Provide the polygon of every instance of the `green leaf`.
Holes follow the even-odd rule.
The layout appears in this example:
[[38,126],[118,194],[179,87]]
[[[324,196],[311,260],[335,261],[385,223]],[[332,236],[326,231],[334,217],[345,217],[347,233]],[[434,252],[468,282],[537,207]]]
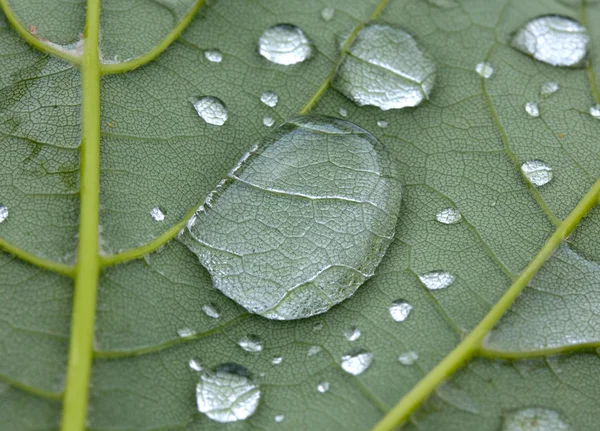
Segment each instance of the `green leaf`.
[[[453,0],[327,1],[147,1],[93,0],[74,2],[0,0],[6,17],[0,17],[0,161],[0,201],[10,212],[0,229],[0,327],[0,430],[83,430],[312,429],[391,429],[401,422],[418,429],[497,430],[512,413],[528,408],[549,408],[573,429],[592,429],[597,421],[598,355],[597,303],[600,219],[597,203],[600,157],[596,146],[600,123],[588,111],[600,98],[598,90],[599,30],[590,25],[600,17],[600,5],[575,2]],[[278,125],[305,112],[340,117],[341,107],[348,112],[348,120],[376,135],[397,162],[404,195],[395,237],[375,275],[350,298],[321,315],[294,321],[272,321],[253,315],[217,291],[196,256],[174,238],[200,204],[250,147],[271,132],[262,119],[270,115]],[[414,108],[384,111],[358,106],[330,87],[335,71],[362,27],[371,20],[396,26],[411,34],[437,65],[436,82],[428,100]],[[197,356],[206,368],[233,361],[251,370],[263,393],[256,413],[245,421],[224,426],[197,412],[194,389],[200,377],[187,364]],[[510,47],[511,35],[531,18],[558,13],[586,23],[592,36],[589,64],[583,69],[557,68],[539,62]],[[314,57],[293,66],[273,65],[257,53],[257,39],[266,28],[279,23],[297,24],[313,42]],[[225,102],[229,118],[223,126],[208,125],[197,116],[190,99],[214,96]],[[340,368],[342,355],[358,347],[374,353],[372,366],[356,377]],[[552,167],[553,181],[536,189],[520,171],[521,163],[540,159]],[[447,271],[456,278],[451,287],[432,291],[418,277],[431,271]],[[390,304],[400,298],[413,306],[407,319],[396,323],[389,314]],[[259,336],[265,348],[259,353],[244,352],[236,343],[247,334]],[[438,222],[435,215],[446,207],[459,210],[463,219],[449,226]],[[481,61],[491,62],[494,74],[485,80],[474,71]],[[274,91],[280,100],[274,109],[260,102],[261,93]],[[558,82],[558,92],[542,98],[539,90],[545,82]],[[420,356],[413,365],[401,365],[398,355],[414,351]],[[343,332],[354,325],[362,331],[359,340],[347,341]],[[537,100],[541,116],[529,117],[523,105]],[[203,53],[217,48],[223,55],[221,63],[210,62]],[[320,17],[324,6],[336,9],[330,21]],[[159,206],[166,218],[156,222],[149,213]],[[201,310],[212,303],[220,315],[212,318]],[[331,384],[327,393],[316,391],[322,381]],[[183,327],[193,330],[187,337],[177,335]],[[77,45],[85,26],[85,46]]]

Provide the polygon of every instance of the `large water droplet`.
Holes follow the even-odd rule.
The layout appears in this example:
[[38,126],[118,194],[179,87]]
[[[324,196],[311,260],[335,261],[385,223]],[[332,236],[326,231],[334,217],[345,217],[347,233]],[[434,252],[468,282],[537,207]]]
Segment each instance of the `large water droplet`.
[[530,116],[535,117],[539,117],[540,113],[539,112],[539,108],[538,103],[534,101],[530,101],[525,104],[525,110]]
[[532,407],[512,412],[505,416],[502,426],[501,431],[570,431],[571,427],[563,421],[558,412],[549,409],[537,407]]
[[539,160],[525,161],[521,166],[521,170],[529,181],[534,185],[539,187],[546,184],[551,181],[553,177],[552,168],[542,161]]
[[216,319],[220,317],[220,315],[216,306],[216,305],[210,303],[202,306],[202,311],[208,316]]
[[324,393],[328,391],[330,386],[329,382],[328,382],[325,381],[318,384],[317,389],[320,393]]
[[238,364],[222,364],[216,368],[203,373],[196,389],[196,395],[198,410],[206,415],[211,419],[223,423],[236,421],[245,419],[253,414],[258,406],[261,394],[259,385],[254,382],[248,370]]
[[333,8],[329,7],[325,7],[325,8],[321,10],[321,15],[322,19],[328,22],[329,21],[334,17],[335,11]]
[[373,358],[373,354],[364,350],[365,349],[355,348],[345,354],[341,357],[341,365],[342,369],[348,373],[356,376],[362,373],[371,365]]
[[218,50],[208,50],[204,52],[205,58],[211,62],[218,63],[222,62],[222,53]]
[[436,214],[436,220],[441,223],[446,224],[454,224],[459,222],[462,218],[461,213],[457,210],[453,208],[446,208]]
[[0,223],[4,222],[7,218],[9,214],[9,212],[8,207],[2,204],[0,204]]
[[589,110],[590,115],[595,118],[598,119],[600,119],[600,104],[596,104],[592,106],[591,106]]
[[252,148],[196,212],[179,238],[195,253],[210,273],[215,287],[250,311],[272,319],[284,320],[302,318],[325,312],[334,305],[350,297],[363,282],[372,276],[394,235],[401,199],[401,191],[394,164],[383,145],[367,132],[348,122],[325,117],[310,116],[297,118],[283,124]]
[[475,69],[478,74],[485,79],[486,79],[490,78],[493,74],[494,73],[494,69],[490,62],[482,62],[477,64]]
[[587,54],[589,36],[586,28],[575,20],[561,16],[549,15],[533,19],[517,31],[511,42],[512,46],[518,50],[540,61],[556,66],[581,66]]
[[359,339],[361,335],[361,330],[354,326],[347,328],[344,332],[345,339],[351,342]]
[[198,358],[193,358],[188,361],[188,363],[189,367],[193,370],[198,372],[203,370],[203,368],[201,360]]
[[238,344],[242,349],[248,352],[256,353],[257,352],[262,352],[263,348],[262,342],[258,336],[254,335],[249,335],[241,338]]
[[349,53],[340,64],[332,83],[333,87],[360,106],[373,105],[385,110],[416,106],[429,97],[435,82],[436,68],[433,59],[423,51],[409,34],[400,29],[381,24],[369,24],[362,29],[348,49]]
[[392,304],[389,308],[389,312],[393,320],[397,322],[401,322],[405,320],[411,312],[413,307],[407,302],[402,299],[399,299],[392,302]]
[[312,55],[312,46],[305,34],[300,28],[290,24],[279,24],[274,26],[267,28],[260,37],[258,43],[259,53],[268,60],[274,63],[284,65],[290,65],[305,61]]
[[547,82],[543,84],[542,84],[541,88],[540,93],[543,96],[548,96],[554,93],[559,90],[559,84],[556,82]]
[[417,352],[413,351],[409,351],[403,353],[399,355],[398,360],[402,365],[404,365],[408,366],[412,365],[418,360],[419,356]]
[[267,91],[262,93],[261,98],[260,97],[261,102],[270,107],[274,107],[277,105],[278,101],[278,97],[274,92],[270,91]]
[[150,212],[151,217],[156,221],[164,221],[165,219],[165,215],[162,210],[158,207],[154,207]]
[[421,281],[428,289],[433,290],[443,289],[448,287],[454,282],[455,278],[453,275],[447,272],[439,271],[434,271],[418,276]]
[[228,118],[228,112],[223,102],[218,98],[210,96],[204,96],[193,102],[193,106],[200,117],[208,124],[220,126],[226,122]]

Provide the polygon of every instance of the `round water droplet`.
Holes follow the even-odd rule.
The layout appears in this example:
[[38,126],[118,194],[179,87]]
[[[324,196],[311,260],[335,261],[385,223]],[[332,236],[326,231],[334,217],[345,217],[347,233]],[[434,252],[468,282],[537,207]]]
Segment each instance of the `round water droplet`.
[[502,426],[501,431],[570,431],[571,427],[563,421],[559,413],[553,410],[536,407],[519,410],[511,413],[505,416]]
[[347,109],[343,108],[340,108],[339,111],[339,115],[344,118],[348,116],[348,112]]
[[380,128],[384,128],[388,127],[388,122],[384,120],[379,120],[378,119],[377,124]]
[[551,181],[553,177],[552,168],[542,161],[539,160],[525,161],[521,166],[521,170],[529,181],[535,186],[542,186],[546,184]]
[[477,64],[475,69],[478,74],[485,79],[486,79],[490,78],[493,74],[494,73],[494,69],[490,62],[482,62]]
[[193,358],[188,361],[189,368],[190,368],[193,370],[198,372],[203,370],[203,368],[201,360],[198,358]]
[[383,110],[396,109],[416,106],[429,97],[435,81],[436,68],[432,58],[421,49],[410,35],[401,29],[381,24],[372,24],[364,26],[348,49],[349,55],[344,58],[337,71],[332,83],[333,87],[360,106],[367,105],[376,106]]
[[547,82],[543,84],[542,84],[541,88],[540,93],[543,96],[548,96],[554,93],[559,90],[559,84],[555,82]]
[[525,104],[525,110],[530,116],[535,117],[539,117],[540,113],[539,112],[539,108],[538,103],[534,101],[530,101]]
[[312,53],[312,46],[305,34],[300,28],[290,24],[280,24],[267,28],[260,37],[258,43],[259,53],[268,60],[274,63],[282,65],[290,65],[302,62],[311,57]]
[[413,351],[409,351],[403,353],[399,355],[398,360],[402,365],[404,365],[408,366],[412,365],[418,360],[419,356],[417,352]]
[[317,389],[320,393],[324,393],[328,391],[330,386],[329,382],[328,382],[325,381],[318,384]]
[[274,107],[277,105],[278,101],[278,97],[274,92],[270,91],[266,91],[262,93],[261,98],[260,97],[261,102],[270,107]]
[[512,46],[518,50],[542,62],[556,66],[565,66],[574,67],[582,65],[587,55],[589,37],[587,29],[578,22],[566,17],[553,15],[549,15],[532,19],[517,31],[511,42]]
[[360,338],[361,334],[361,332],[357,327],[353,326],[348,328],[344,331],[344,335],[347,341],[355,341]]
[[308,349],[307,356],[313,356],[321,352],[322,350],[323,349],[319,346],[313,345]]
[[238,344],[242,349],[248,352],[256,353],[257,352],[262,352],[263,348],[262,342],[258,336],[254,335],[249,335],[241,338]]
[[446,224],[454,224],[459,222],[462,218],[461,213],[457,210],[453,208],[447,208],[442,210],[436,214],[436,220],[441,223]]
[[272,357],[271,363],[274,365],[278,365],[282,363],[283,359],[283,357],[282,356],[278,356],[273,358]]
[[245,368],[236,364],[224,364],[203,373],[196,389],[196,395],[198,410],[203,413],[211,419],[221,423],[232,422],[245,419],[253,414],[258,406],[261,394],[259,386],[251,377],[250,372]]
[[402,299],[398,299],[393,301],[391,306],[389,308],[389,312],[393,320],[397,322],[403,322],[409,315],[413,307],[407,302]]
[[4,222],[7,218],[9,214],[9,212],[8,207],[2,204],[0,204],[0,223]]
[[268,127],[269,127],[273,126],[274,122],[274,120],[273,118],[269,116],[265,116],[263,119],[263,124]]
[[285,416],[283,415],[277,415],[274,417],[274,421],[277,423],[281,423],[285,418]]
[[179,239],[194,252],[211,275],[215,287],[251,312],[273,319],[285,320],[302,318],[325,312],[336,304],[352,296],[362,283],[373,275],[394,235],[401,202],[401,187],[397,177],[395,165],[384,146],[366,131],[346,121],[318,116],[297,117],[285,123],[266,136],[245,155],[189,221],[184,232]]
[[202,306],[202,311],[208,316],[216,319],[220,317],[220,315],[217,308],[215,304],[211,303]]
[[439,271],[434,271],[418,276],[421,281],[428,289],[433,290],[444,289],[448,287],[455,281],[455,277],[451,274],[447,272]]
[[600,104],[596,104],[592,106],[591,106],[589,110],[590,115],[595,118],[598,119],[600,119]]
[[211,62],[218,63],[222,62],[222,53],[218,50],[208,50],[204,52],[205,58]]
[[204,96],[193,102],[193,106],[200,117],[208,124],[220,126],[226,122],[228,118],[228,112],[223,102],[218,98],[210,96]]
[[156,221],[158,221],[160,222],[165,220],[165,215],[162,210],[158,207],[154,207],[150,212],[151,217]]
[[196,334],[196,331],[193,330],[189,328],[181,328],[177,330],[177,333],[179,337],[184,338],[190,337]]
[[356,376],[362,374],[371,364],[373,360],[373,354],[364,350],[365,349],[355,348],[350,351],[341,357],[341,365],[342,369],[348,373]]
[[328,22],[329,21],[334,17],[335,11],[333,8],[329,7],[325,7],[325,8],[321,10],[321,15],[322,19]]

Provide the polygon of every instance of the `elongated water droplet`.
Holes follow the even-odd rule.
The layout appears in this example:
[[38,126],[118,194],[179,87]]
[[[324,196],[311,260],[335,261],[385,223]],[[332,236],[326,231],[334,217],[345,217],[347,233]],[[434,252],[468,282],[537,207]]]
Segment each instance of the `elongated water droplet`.
[[245,419],[253,414],[258,406],[261,394],[259,386],[251,377],[250,372],[245,368],[236,364],[222,364],[214,369],[205,371],[202,375],[196,389],[196,395],[198,410],[213,420],[221,423],[232,422]]
[[329,7],[325,7],[325,8],[321,10],[321,15],[322,19],[328,22],[329,21],[334,17],[335,11],[333,8]]
[[572,67],[581,66],[587,55],[589,37],[587,29],[578,22],[566,17],[553,15],[534,18],[517,31],[511,42],[512,46],[518,50],[542,62],[556,66],[567,66]]
[[339,115],[344,118],[348,116],[348,112],[346,108],[340,108],[339,111]]
[[361,332],[357,327],[353,326],[348,328],[344,331],[344,335],[347,341],[355,341],[360,338],[361,334]]
[[317,389],[320,393],[324,393],[328,391],[330,386],[329,382],[328,382],[325,381],[318,384]]
[[450,286],[454,282],[455,278],[453,275],[447,272],[439,271],[434,271],[419,276],[421,281],[428,289],[433,290],[444,289]]
[[281,423],[285,418],[285,416],[283,415],[277,415],[274,417],[274,421],[277,423]]
[[600,104],[596,104],[592,106],[591,106],[589,110],[590,115],[595,118],[598,119],[600,119]]
[[194,107],[199,116],[208,124],[220,126],[226,122],[228,118],[228,112],[223,102],[218,98],[210,96],[204,96],[193,102]]
[[260,97],[261,102],[270,107],[274,107],[277,105],[278,101],[278,97],[274,92],[270,91],[266,91],[262,93],[261,98]]
[[202,311],[208,316],[216,319],[220,317],[220,315],[217,308],[214,304],[210,303],[202,306]]
[[377,124],[380,128],[384,128],[388,127],[388,122],[384,120],[379,120],[378,119]]
[[283,359],[283,357],[282,356],[278,356],[273,358],[272,357],[271,363],[274,365],[278,365],[282,363]]
[[490,62],[482,62],[477,64],[475,69],[478,74],[485,79],[489,79],[493,74],[494,73],[494,69]]
[[525,104],[525,110],[530,116],[535,117],[539,117],[540,114],[539,111],[538,103],[534,101],[530,101]]
[[365,349],[356,348],[351,350],[345,354],[341,358],[341,365],[342,369],[348,373],[356,376],[362,373],[371,365],[373,358],[373,354],[364,350]]
[[411,36],[403,30],[382,24],[369,24],[362,29],[348,49],[350,55],[346,56],[338,68],[332,83],[333,87],[360,106],[367,105],[376,106],[383,110],[396,109],[416,106],[429,97],[435,82],[436,69],[433,59],[422,50]]
[[268,127],[269,127],[273,126],[274,122],[274,120],[273,118],[269,116],[265,116],[263,119],[263,124]]
[[533,185],[538,187],[546,184],[551,181],[553,177],[552,168],[542,161],[539,160],[525,161],[521,166],[522,171],[526,177]]
[[313,356],[321,352],[322,350],[323,349],[319,346],[313,345],[308,350],[307,357]]
[[543,84],[542,84],[541,88],[540,93],[543,96],[548,96],[556,92],[559,88],[559,84],[555,82],[547,82]]
[[238,344],[242,349],[248,352],[256,353],[257,352],[262,352],[263,348],[262,342],[258,336],[254,335],[249,335],[241,338]]
[[412,305],[402,299],[398,299],[393,302],[389,309],[389,312],[393,320],[397,322],[403,322],[408,316],[412,310]]
[[309,116],[294,119],[281,125],[251,149],[190,219],[185,230],[178,238],[199,256],[200,261],[210,273],[215,287],[250,311],[272,319],[285,320],[302,318],[325,312],[334,305],[350,297],[363,282],[372,276],[394,235],[401,199],[401,189],[394,164],[383,145],[367,132],[348,122],[327,117]]
[[150,212],[151,217],[156,221],[158,221],[160,222],[165,220],[165,215],[162,210],[158,207],[154,207]]
[[177,333],[179,337],[184,338],[190,337],[196,334],[196,331],[193,330],[189,328],[181,328],[177,330]]
[[203,370],[203,368],[201,360],[198,358],[193,358],[188,361],[188,363],[189,367],[193,370],[198,372]]
[[7,218],[9,214],[9,212],[8,207],[2,204],[0,204],[0,223],[4,222]]
[[559,413],[553,410],[539,407],[532,407],[512,412],[505,416],[502,426],[501,431],[570,431],[571,427],[563,421]]
[[280,24],[267,28],[260,37],[258,43],[259,53],[268,60],[274,63],[282,65],[290,65],[302,62],[311,57],[312,53],[312,46],[305,34],[300,28],[290,24]]
[[205,58],[211,62],[218,63],[222,62],[222,53],[218,50],[208,50],[204,52]]
[[446,208],[436,214],[436,218],[438,222],[445,224],[454,224],[459,222],[462,218],[461,213],[457,210],[453,208]]
[[412,365],[418,360],[419,356],[417,352],[413,351],[409,351],[403,353],[399,355],[398,360],[402,365],[404,365],[408,366]]

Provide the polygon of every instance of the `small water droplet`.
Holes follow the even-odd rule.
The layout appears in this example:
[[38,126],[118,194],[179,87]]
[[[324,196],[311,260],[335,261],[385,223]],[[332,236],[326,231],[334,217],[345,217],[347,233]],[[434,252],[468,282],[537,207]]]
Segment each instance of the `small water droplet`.
[[262,93],[261,98],[260,97],[261,102],[270,107],[274,107],[277,105],[278,101],[278,97],[274,92],[270,91],[266,91]]
[[453,208],[447,208],[442,210],[436,214],[436,220],[441,223],[449,225],[450,224],[454,224],[459,222],[462,218],[461,213],[457,210]]
[[451,274],[447,272],[439,271],[434,271],[418,276],[421,281],[428,289],[433,290],[444,289],[448,287],[455,281],[455,277]]
[[324,393],[328,391],[330,386],[329,382],[328,382],[325,381],[318,384],[317,389],[320,393]]
[[404,365],[408,366],[412,365],[418,360],[419,356],[417,352],[413,351],[409,351],[403,353],[399,355],[398,360],[402,365]]
[[226,122],[228,118],[228,112],[223,102],[218,98],[210,96],[204,96],[193,102],[193,106],[200,117],[208,124],[220,126]]
[[258,336],[254,335],[249,335],[241,338],[238,344],[242,349],[248,352],[256,353],[257,352],[262,352],[263,348],[262,342]]
[[269,116],[265,116],[263,119],[263,124],[268,127],[269,127],[273,126],[274,122],[274,120],[273,118]]
[[525,104],[525,110],[530,116],[535,117],[539,117],[540,113],[539,112],[539,108],[538,103],[534,101],[530,101]]
[[428,0],[429,3],[440,8],[444,8],[444,9],[457,7],[458,3],[454,0]]
[[272,357],[271,363],[274,365],[278,365],[282,363],[283,359],[283,357],[282,356],[278,356],[273,358]]
[[591,106],[589,110],[590,115],[595,118],[598,119],[600,119],[600,104],[596,104],[592,106]]
[[219,311],[218,310],[215,304],[211,303],[207,304],[202,305],[202,311],[208,316],[216,319],[220,317]]
[[359,375],[365,371],[371,364],[373,359],[373,354],[362,349],[358,348],[354,348],[345,354],[341,358],[341,366],[343,370],[350,374],[355,375]]
[[542,161],[539,160],[525,161],[521,166],[521,170],[529,181],[535,186],[542,186],[546,184],[551,181],[553,177],[552,168]]
[[393,301],[391,306],[389,308],[389,312],[393,320],[397,322],[403,322],[409,315],[413,307],[407,302],[402,299],[398,299]]
[[378,119],[377,124],[380,128],[384,128],[388,127],[388,122],[384,120],[379,120]]
[[506,415],[503,421],[501,431],[570,431],[571,427],[563,421],[559,413],[553,410],[539,407],[532,407],[512,412]]
[[9,213],[8,207],[6,205],[0,204],[0,223],[4,222],[7,218]]
[[245,419],[253,414],[258,406],[261,394],[259,386],[251,377],[250,372],[245,368],[236,364],[222,364],[212,370],[207,370],[201,375],[201,379],[196,388],[196,397],[198,410],[213,420],[222,423],[232,422]]
[[280,24],[267,28],[260,37],[258,43],[259,53],[268,60],[274,63],[282,65],[290,65],[305,61],[312,55],[312,47],[310,42],[304,32],[296,26],[289,24]]
[[313,332],[318,332],[322,330],[324,326],[322,322],[317,322],[313,327]]
[[493,74],[494,73],[494,69],[490,62],[482,62],[477,64],[475,69],[478,74],[485,79],[486,79],[490,78]]
[[360,106],[373,105],[383,110],[398,109],[416,106],[429,97],[435,83],[436,69],[433,59],[421,49],[411,35],[400,29],[382,24],[368,24],[360,31],[348,49],[349,55],[345,56],[337,71],[332,83],[333,87]]
[[340,108],[339,111],[339,115],[344,118],[348,116],[348,112],[346,108]]
[[285,418],[285,416],[283,415],[277,415],[274,417],[274,421],[277,423],[281,423]]
[[222,53],[218,50],[208,50],[204,52],[205,58],[211,62],[218,63],[222,62]]
[[559,84],[556,82],[547,82],[543,84],[542,84],[541,88],[540,93],[543,96],[548,96],[554,93],[559,90]]
[[348,328],[344,331],[344,335],[346,339],[346,340],[351,341],[349,342],[355,341],[360,338],[361,334],[361,330],[354,326]]
[[164,221],[165,217],[165,215],[162,210],[158,207],[154,207],[150,212],[151,217],[156,221],[160,221],[158,222]]
[[184,338],[190,337],[196,334],[196,331],[193,330],[189,328],[181,328],[177,330],[177,333],[179,337]]
[[320,346],[314,345],[308,349],[307,355],[308,357],[313,356],[321,352],[322,350],[322,348]]
[[517,31],[511,42],[512,47],[542,62],[556,66],[567,66],[572,67],[581,66],[587,54],[589,39],[588,30],[578,22],[566,17],[554,15],[548,15],[532,19]]
[[198,358],[193,358],[188,361],[189,368],[190,368],[193,370],[198,372],[203,370],[203,368],[201,360]]
[[322,19],[328,22],[329,21],[333,18],[336,10],[330,7],[325,7],[325,8],[321,10],[321,15]]

